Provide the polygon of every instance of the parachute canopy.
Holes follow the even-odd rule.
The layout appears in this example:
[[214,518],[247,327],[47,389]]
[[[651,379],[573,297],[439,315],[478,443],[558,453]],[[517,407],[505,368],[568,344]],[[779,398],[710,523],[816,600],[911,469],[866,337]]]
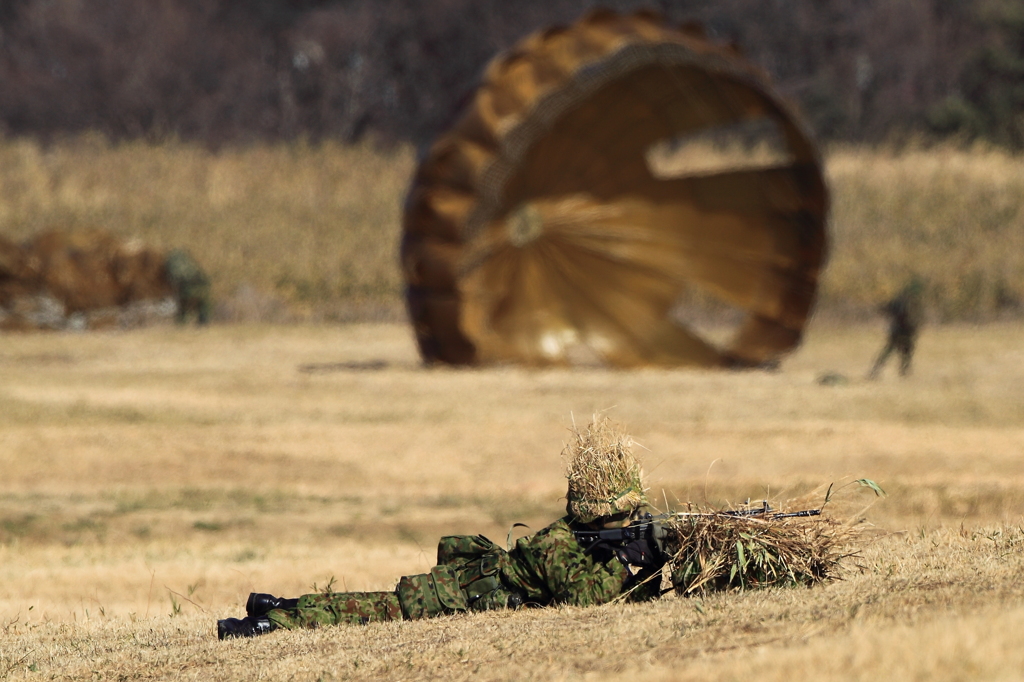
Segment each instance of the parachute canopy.
[[[580,348],[614,366],[665,365],[731,366],[770,363],[799,343],[826,253],[827,194],[817,152],[803,126],[771,88],[766,77],[730,47],[713,44],[695,27],[671,28],[650,12],[626,16],[603,10],[591,13],[574,25],[540,31],[492,61],[457,122],[432,145],[418,167],[406,201],[402,255],[409,311],[424,360],[463,364],[495,362],[569,363]],[[739,313],[733,338],[716,344],[687,323],[685,302],[696,296],[719,302]],[[673,163],[695,147],[706,150],[692,163]]]
[[149,320],[169,317],[176,310],[164,270],[164,254],[132,240],[122,241],[106,230],[98,228],[72,230],[47,229],[20,245],[0,235],[0,330],[67,329],[119,326],[136,326]]

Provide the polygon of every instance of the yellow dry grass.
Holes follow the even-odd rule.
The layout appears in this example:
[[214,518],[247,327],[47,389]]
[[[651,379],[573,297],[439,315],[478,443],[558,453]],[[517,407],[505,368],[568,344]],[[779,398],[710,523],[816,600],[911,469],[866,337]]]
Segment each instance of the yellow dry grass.
[[18,240],[49,227],[72,228],[102,226],[126,238],[137,238],[156,248],[187,247],[210,272],[222,319],[299,319],[394,318],[400,307],[401,284],[397,264],[401,200],[413,166],[409,149],[380,150],[368,145],[349,147],[339,143],[262,145],[211,152],[195,145],[173,142],[155,145],[139,141],[111,145],[99,136],[82,136],[46,148],[28,140],[0,141],[0,233]]
[[[666,370],[422,369],[404,326],[216,326],[203,330],[157,327],[133,332],[3,336],[0,361],[0,679],[655,679],[1016,679],[1024,661],[1024,530],[1024,393],[1020,324],[927,327],[911,379],[862,380],[883,338],[882,325],[832,326],[813,324],[805,345],[775,373]],[[333,580],[335,589],[389,589],[400,575],[428,569],[440,534],[482,532],[500,542],[515,520],[537,529],[564,509],[561,446],[568,440],[571,413],[583,418],[604,411],[628,426],[644,459],[652,498],[722,505],[754,498],[790,499],[832,481],[868,476],[890,493],[864,512],[875,496],[844,491],[837,512],[869,518],[878,528],[846,580],[825,586],[668,599],[652,604],[477,614],[429,621],[276,633],[251,641],[216,642],[214,619],[239,614],[250,589],[295,596]],[[825,371],[845,374],[850,382],[826,387],[816,380]]]
[[1004,311],[1019,314],[1024,297],[1024,157],[981,145],[966,149],[949,146],[929,149],[911,148],[898,152],[839,147],[827,155],[827,176],[833,191],[832,256],[821,287],[821,301],[825,308],[869,308],[902,289],[912,272],[926,281],[928,301],[938,319],[988,319]]
[[[133,142],[112,145],[93,135],[45,147],[27,140],[0,140],[0,233],[19,240],[47,227],[101,226],[160,248],[183,246],[190,248],[211,272],[220,318],[254,321],[345,319],[393,319],[400,316],[402,284],[397,258],[403,197],[416,161],[408,146],[385,151],[367,145],[347,147],[335,143],[262,145],[212,152],[190,144]],[[839,147],[826,154],[827,173],[833,195],[831,260],[823,276],[819,312],[859,317],[899,290],[914,272],[927,280],[929,304],[938,320],[981,319],[1020,314],[1024,295],[1024,158],[996,149],[949,146],[926,149],[880,150]],[[712,150],[677,150],[671,163],[688,162],[687,170],[718,169],[724,160]],[[755,166],[776,160],[759,147],[744,162]]]

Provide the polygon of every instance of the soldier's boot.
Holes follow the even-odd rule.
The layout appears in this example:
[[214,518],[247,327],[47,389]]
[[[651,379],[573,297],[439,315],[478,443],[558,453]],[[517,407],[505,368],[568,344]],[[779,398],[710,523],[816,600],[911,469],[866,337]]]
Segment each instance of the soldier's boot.
[[293,609],[297,607],[299,599],[291,599],[279,598],[269,594],[261,593],[250,593],[246,605],[246,612],[249,617],[258,617],[266,615],[270,611],[276,609]]
[[241,619],[230,618],[217,621],[218,639],[222,640],[230,638],[253,637],[267,633],[277,629],[276,625],[266,618],[262,617],[248,617]]

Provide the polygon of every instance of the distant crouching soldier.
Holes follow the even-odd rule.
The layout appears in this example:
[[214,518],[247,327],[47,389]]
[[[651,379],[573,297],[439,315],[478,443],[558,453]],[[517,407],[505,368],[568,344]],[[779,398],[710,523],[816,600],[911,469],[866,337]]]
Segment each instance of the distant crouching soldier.
[[187,250],[175,249],[168,253],[164,264],[166,278],[173,291],[177,305],[176,322],[183,325],[190,315],[194,314],[198,324],[203,325],[209,322],[210,308],[210,283],[206,274]]

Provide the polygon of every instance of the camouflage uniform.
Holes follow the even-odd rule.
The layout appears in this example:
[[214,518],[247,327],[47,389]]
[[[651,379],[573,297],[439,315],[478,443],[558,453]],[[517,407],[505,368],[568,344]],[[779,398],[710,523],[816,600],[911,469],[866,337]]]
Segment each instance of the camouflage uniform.
[[905,376],[909,373],[912,357],[920,327],[923,322],[922,284],[915,280],[881,308],[890,318],[890,326],[886,343],[876,360],[869,374],[869,378],[877,378],[890,354],[895,350],[900,353],[900,375]]
[[184,323],[190,313],[195,312],[198,324],[205,324],[209,321],[210,305],[210,284],[207,276],[200,266],[186,250],[174,249],[168,255],[165,261],[166,278],[174,293],[177,304],[176,321],[180,324]]
[[511,551],[506,552],[483,536],[448,536],[441,539],[438,548],[438,564],[429,573],[403,577],[394,592],[358,592],[311,594],[301,597],[296,608],[272,610],[266,615],[275,626],[289,628],[423,618],[473,610],[479,611],[513,607],[523,604],[541,606],[564,604],[583,606],[605,604],[626,592],[629,601],[652,599],[660,594],[660,583],[657,579],[646,580],[654,571],[633,575],[610,549],[601,548],[586,554],[572,534],[572,517],[566,516],[531,536],[518,539]]

